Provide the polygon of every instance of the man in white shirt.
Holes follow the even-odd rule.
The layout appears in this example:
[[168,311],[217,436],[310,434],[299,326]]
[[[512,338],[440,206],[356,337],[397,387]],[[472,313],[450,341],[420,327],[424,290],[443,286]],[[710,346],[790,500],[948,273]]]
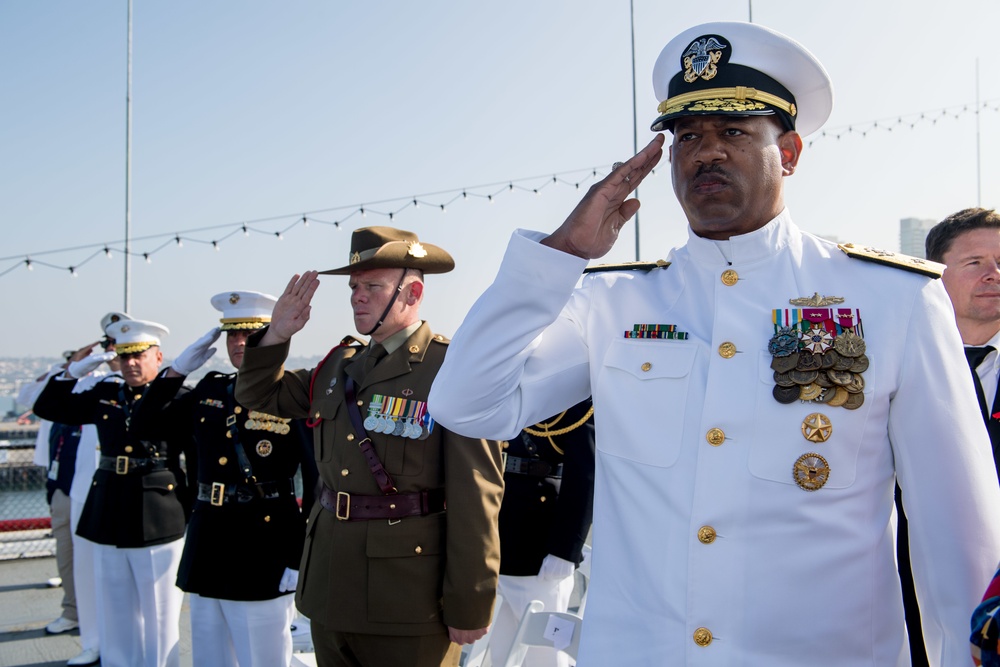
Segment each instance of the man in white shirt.
[[690,224],[688,242],[661,262],[580,276],[589,260],[606,254],[639,203],[627,198],[662,157],[663,134],[593,187],[555,233],[515,232],[496,280],[474,306],[454,339],[429,396],[430,413],[443,425],[467,436],[503,438],[592,394],[597,428],[592,577],[580,648],[579,667],[621,664],[663,664],[793,667],[809,664],[900,667],[910,663],[894,552],[893,491],[897,479],[905,494],[917,591],[928,603],[925,627],[930,665],[956,665],[968,662],[969,617],[1000,559],[1000,527],[994,519],[1000,493],[962,355],[960,339],[937,264],[847,244],[839,246],[799,230],[783,202],[784,179],[795,172],[805,136],[821,127],[832,109],[832,85],[820,62],[795,41],[755,24],[713,23],[688,29],[669,42],[654,68],[654,89],[661,103],[652,130],[673,132],[670,157],[674,190]]

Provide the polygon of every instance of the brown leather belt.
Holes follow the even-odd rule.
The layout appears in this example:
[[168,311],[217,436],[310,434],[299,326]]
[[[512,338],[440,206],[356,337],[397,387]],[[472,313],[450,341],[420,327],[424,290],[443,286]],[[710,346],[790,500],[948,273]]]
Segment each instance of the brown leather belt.
[[378,519],[399,519],[412,516],[423,516],[433,513],[444,511],[446,507],[444,489],[423,490],[418,492],[375,496],[351,494],[344,492],[336,492],[323,486],[320,496],[320,503],[322,507],[336,516],[338,520],[349,521],[356,521]]

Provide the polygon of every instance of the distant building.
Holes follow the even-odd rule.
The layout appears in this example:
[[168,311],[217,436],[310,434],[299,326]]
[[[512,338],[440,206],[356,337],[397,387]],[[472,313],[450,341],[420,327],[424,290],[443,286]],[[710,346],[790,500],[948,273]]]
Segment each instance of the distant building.
[[903,254],[921,258],[925,258],[925,240],[927,235],[930,230],[938,221],[931,219],[905,218],[900,220],[900,252]]

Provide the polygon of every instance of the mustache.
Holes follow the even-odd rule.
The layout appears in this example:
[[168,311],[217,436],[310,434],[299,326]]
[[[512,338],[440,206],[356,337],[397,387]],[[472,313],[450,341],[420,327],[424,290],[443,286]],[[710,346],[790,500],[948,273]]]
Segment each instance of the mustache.
[[722,176],[728,178],[728,174],[719,164],[703,164],[696,170],[695,178],[707,174],[717,174]]

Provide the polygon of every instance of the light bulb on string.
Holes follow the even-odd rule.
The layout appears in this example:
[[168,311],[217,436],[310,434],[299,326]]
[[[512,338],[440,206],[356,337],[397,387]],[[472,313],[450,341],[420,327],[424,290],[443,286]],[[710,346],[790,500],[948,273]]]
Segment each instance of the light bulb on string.
[[67,268],[70,272],[73,278],[77,278],[78,274],[75,268],[71,266]]
[[[242,226],[242,230],[244,234],[244,236],[249,236],[249,231],[245,223]],[[213,241],[213,245],[216,245],[215,241]],[[217,246],[216,249],[218,249]]]
[[444,204],[442,204],[441,203],[440,208],[443,213],[447,213],[446,208]]
[[112,259],[112,254],[110,250],[106,245],[104,248],[104,252],[106,256],[108,259]]
[[212,244],[212,245],[216,252],[220,251],[220,246],[218,242],[214,240],[213,239]]
[[32,271],[33,271],[33,265],[30,259],[31,258],[25,258],[25,263],[27,270]]
[[360,213],[363,218],[366,217],[366,213],[364,207],[362,207],[364,206],[360,207]]
[[279,232],[275,232],[274,234],[277,239],[279,240],[283,240],[283,235]]
[[183,243],[181,237],[180,239],[179,235],[175,236],[177,247],[183,247]]
[[151,264],[151,258],[149,253],[143,253],[143,256],[147,264]]
[[301,221],[304,224],[302,225],[308,227],[309,225],[309,223],[307,217],[304,215],[303,214]]
[[413,200],[413,204],[414,208],[419,208],[419,204],[417,199],[415,197]]

